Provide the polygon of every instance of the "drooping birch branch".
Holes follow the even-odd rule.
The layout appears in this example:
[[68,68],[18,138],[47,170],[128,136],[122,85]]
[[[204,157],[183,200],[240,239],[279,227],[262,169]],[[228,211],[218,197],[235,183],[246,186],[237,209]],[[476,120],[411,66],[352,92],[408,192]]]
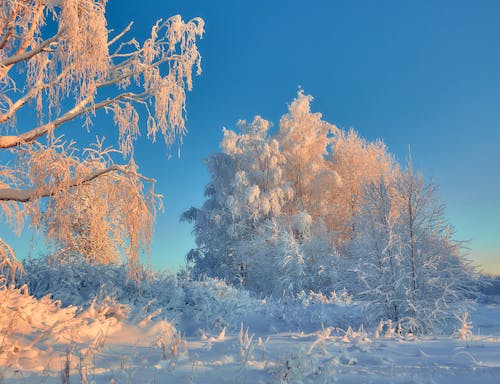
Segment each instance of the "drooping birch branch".
[[[54,196],[58,191],[58,190],[47,185],[44,185],[37,188],[27,189],[4,188],[0,188],[0,201],[13,201],[25,203],[36,199]],[[69,189],[88,183],[97,178],[112,172],[119,172],[132,175],[149,182],[154,183],[154,179],[146,177],[135,172],[128,170],[125,166],[113,164],[108,167],[107,168],[95,171],[83,177],[75,178],[64,188]]]

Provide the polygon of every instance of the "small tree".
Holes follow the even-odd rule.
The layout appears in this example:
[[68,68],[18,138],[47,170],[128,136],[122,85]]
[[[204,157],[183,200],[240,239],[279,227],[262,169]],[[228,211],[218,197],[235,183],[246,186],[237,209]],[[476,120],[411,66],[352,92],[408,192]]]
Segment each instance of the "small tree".
[[[159,197],[154,191],[154,180],[141,176],[133,159],[135,138],[140,134],[140,114],[144,113],[148,136],[153,140],[161,134],[169,147],[184,135],[185,90],[192,88],[193,69],[200,74],[200,56],[195,42],[203,35],[203,21],[197,18],[185,23],[180,16],[174,16],[164,21],[160,20],[152,27],[151,36],[142,45],[133,38],[127,38],[132,22],[117,34],[108,29],[105,16],[105,0],[61,0],[57,1],[35,0],[3,0],[0,9],[0,148],[11,161],[0,166],[0,210],[5,220],[19,231],[25,218],[31,218],[30,224],[37,228],[45,228],[48,239],[70,252],[75,252],[92,261],[105,262],[116,260],[118,254],[125,253],[133,277],[138,277],[139,257],[141,249],[147,250]],[[101,110],[110,113],[118,130],[118,145],[116,149],[105,148],[100,139],[88,149],[79,152],[76,143],[63,141],[56,133],[73,121],[82,118],[82,123],[89,129],[94,115]],[[27,126],[19,124],[15,117],[20,114],[25,118],[32,117]],[[123,158],[123,165],[115,164],[115,158]],[[145,184],[149,184],[149,190],[145,191]]]
[[358,231],[350,245],[351,257],[354,262],[358,278],[363,283],[357,290],[372,306],[371,314],[378,318],[388,318],[400,324],[404,330],[414,332],[427,332],[453,318],[453,314],[464,310],[468,299],[474,295],[475,287],[474,280],[475,272],[461,253],[461,244],[452,239],[453,229],[444,217],[444,206],[437,198],[435,185],[425,182],[422,175],[414,173],[411,164],[390,183],[381,180],[368,186],[363,193],[361,211],[357,219]]
[[354,238],[350,241],[347,253],[347,258],[352,265],[348,269],[348,273],[356,272],[350,276],[350,289],[372,304],[371,312],[374,318],[388,318],[396,322],[400,320],[404,310],[407,275],[408,270],[404,268],[401,252],[401,239],[398,230],[399,213],[395,203],[395,195],[393,186],[382,177],[378,181],[366,185],[362,190],[360,208],[355,220],[356,230]]

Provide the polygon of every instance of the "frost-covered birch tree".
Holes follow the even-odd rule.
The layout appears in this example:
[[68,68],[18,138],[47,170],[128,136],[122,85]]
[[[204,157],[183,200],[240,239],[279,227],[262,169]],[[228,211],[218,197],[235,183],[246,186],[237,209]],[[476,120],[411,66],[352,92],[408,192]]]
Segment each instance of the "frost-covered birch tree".
[[221,153],[214,154],[206,161],[212,178],[206,190],[206,200],[202,208],[191,208],[182,217],[193,223],[197,247],[189,253],[188,260],[196,276],[206,275],[224,278],[260,293],[278,295],[294,295],[304,289],[326,292],[347,288],[355,297],[371,302],[370,313],[374,319],[390,319],[413,331],[424,330],[447,317],[467,296],[474,274],[461,254],[460,243],[453,240],[451,227],[444,218],[444,211],[435,194],[435,188],[413,172],[411,166],[403,172],[382,141],[368,142],[353,130],[345,131],[322,120],[321,114],[312,112],[310,106],[312,99],[300,91],[280,120],[277,132],[271,133],[269,123],[258,116],[252,123],[241,122],[238,131],[224,130]]
[[365,185],[376,182],[381,178],[390,179],[396,168],[395,162],[391,155],[387,152],[385,144],[381,141],[370,142],[363,138],[355,131],[351,129],[350,131],[339,130],[332,141],[331,163],[342,182],[336,185],[330,200],[330,217],[332,222],[331,227],[338,233],[337,242],[341,244],[355,235],[356,227],[355,220],[361,204],[361,193]]
[[398,323],[404,315],[405,293],[407,289],[405,285],[408,280],[408,271],[402,259],[401,245],[401,237],[398,230],[399,210],[393,183],[381,177],[378,181],[366,185],[361,191],[359,212],[355,220],[356,230],[354,237],[350,240],[346,254],[346,263],[345,272],[347,276],[349,290],[356,293],[357,297],[364,299],[371,303],[370,312],[373,319],[386,318]]
[[[204,22],[199,17],[185,23],[179,15],[157,21],[152,28],[150,37],[141,43],[131,36],[132,22],[116,32],[108,28],[105,12],[106,0],[2,0],[0,10],[0,150],[3,154],[0,169],[0,210],[3,220],[19,231],[27,217],[34,228],[43,228],[49,240],[55,242],[62,254],[76,253],[91,261],[110,263],[125,254],[132,277],[137,278],[140,250],[147,250],[151,237],[152,225],[160,199],[154,190],[154,181],[142,175],[134,161],[134,142],[143,127],[151,141],[161,136],[169,146],[181,141],[185,131],[186,90],[191,90],[193,74],[201,72],[197,41],[203,34]],[[118,140],[114,150],[104,145],[102,137],[87,149],[78,148],[78,143],[62,137],[71,125],[80,125],[96,131],[98,135],[103,133],[92,126],[92,119],[103,111],[112,116]],[[11,251],[1,242],[0,261],[13,257]]]
[[229,281],[247,285],[250,274],[255,272],[255,263],[244,251],[244,245],[251,241],[261,224],[280,216],[284,203],[291,198],[292,191],[288,184],[283,180],[282,167],[284,160],[276,140],[269,136],[270,123],[258,116],[252,122],[240,121],[238,125],[239,133],[225,129],[221,145],[222,153],[214,154],[207,159],[207,165],[212,179],[205,192],[207,199],[201,208],[192,208],[183,214],[182,219],[194,223],[194,232],[198,247],[191,252],[188,259],[194,263],[194,273],[225,278]]
[[370,314],[377,319],[383,318],[392,320],[399,324],[403,330],[411,332],[427,332],[453,318],[453,313],[462,311],[475,293],[475,272],[462,253],[461,244],[452,238],[453,229],[444,216],[444,206],[437,197],[435,185],[425,181],[422,175],[414,172],[410,163],[407,169],[401,172],[390,182],[380,180],[367,186],[362,195],[360,213],[356,221],[358,227],[355,238],[351,241],[349,257],[354,261],[355,281],[361,282],[353,290],[370,303]]
[[212,155],[207,161],[212,178],[206,190],[207,200],[201,208],[191,208],[182,217],[194,224],[194,232],[198,247],[189,253],[188,258],[196,275],[205,274],[224,278],[260,292],[282,294],[294,293],[302,289],[317,289],[330,283],[331,264],[335,250],[323,219],[323,214],[329,210],[326,196],[338,180],[336,173],[330,168],[326,159],[331,132],[337,128],[321,119],[321,113],[312,113],[310,107],[311,97],[299,92],[298,97],[290,104],[288,113],[281,118],[278,134],[269,134],[270,123],[257,116],[250,124],[242,120],[238,125],[239,132],[224,130],[221,153]]
[[328,210],[327,198],[339,182],[338,175],[334,169],[328,165],[327,157],[332,141],[332,136],[337,134],[338,128],[322,119],[322,114],[318,112],[312,112],[310,107],[313,97],[299,91],[297,96],[288,107],[288,112],[281,117],[276,139],[285,158],[284,169],[285,179],[293,186],[294,196],[286,208],[290,212],[305,211],[315,219],[323,217]]
[[473,297],[476,287],[474,283],[475,270],[464,256],[461,244],[453,239],[454,229],[444,216],[445,205],[437,197],[437,186],[433,183],[426,182],[422,174],[414,172],[411,159],[405,171],[400,174],[396,181],[396,188],[400,218],[398,231],[400,235],[402,258],[406,266],[407,274],[406,292],[409,318],[415,317],[418,321],[413,326],[419,328],[425,328],[432,324],[452,316],[456,306],[465,304],[467,298]]

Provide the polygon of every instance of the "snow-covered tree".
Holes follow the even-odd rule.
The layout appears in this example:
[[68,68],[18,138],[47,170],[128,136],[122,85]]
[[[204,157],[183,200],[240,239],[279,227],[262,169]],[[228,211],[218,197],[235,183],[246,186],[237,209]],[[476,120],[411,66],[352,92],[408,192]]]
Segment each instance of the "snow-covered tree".
[[382,179],[365,188],[362,198],[361,210],[356,222],[357,227],[356,236],[350,244],[350,257],[354,260],[356,275],[362,284],[354,289],[372,304],[371,314],[377,318],[388,318],[399,323],[406,331],[419,332],[431,330],[437,325],[453,318],[453,313],[460,310],[474,294],[474,270],[462,254],[461,245],[452,238],[453,231],[451,225],[444,219],[444,206],[437,197],[435,184],[425,182],[421,174],[415,174],[410,163],[409,167],[388,183]]
[[238,125],[240,133],[224,129],[224,137],[221,144],[223,153],[214,154],[206,160],[212,179],[205,192],[207,200],[201,209],[192,208],[183,214],[183,219],[194,223],[194,233],[199,247],[190,253],[189,260],[194,262],[194,272],[199,271],[208,275],[224,278],[230,281],[245,284],[248,278],[249,264],[253,262],[240,250],[243,243],[251,240],[259,225],[280,215],[285,202],[291,198],[292,189],[282,180],[282,166],[284,159],[279,150],[277,141],[269,136],[270,123],[258,116],[252,122],[240,121]]
[[[328,204],[324,196],[338,180],[336,173],[329,167],[326,159],[331,132],[337,128],[321,120],[321,114],[310,112],[311,97],[300,92],[289,108],[289,113],[281,117],[279,133],[273,135],[269,134],[270,123],[257,116],[250,124],[242,120],[238,125],[239,133],[224,129],[224,137],[221,145],[223,152],[210,157],[207,162],[212,179],[206,190],[207,200],[201,209],[192,208],[183,215],[183,219],[193,222],[198,248],[190,252],[188,260],[193,262],[193,273],[225,278],[232,282],[237,282],[257,291],[283,294],[285,285],[293,291],[305,288],[312,289],[312,278],[322,275],[316,282],[329,280],[330,272],[326,258],[332,258],[335,248],[329,237],[322,215],[327,212]],[[269,275],[269,270],[279,271],[289,279],[293,275],[305,277],[302,281],[281,284],[275,277]]]
[[393,188],[382,176],[378,181],[366,185],[362,191],[359,210],[355,220],[356,229],[355,236],[350,242],[346,254],[346,263],[348,267],[345,272],[350,280],[349,289],[368,301],[374,303],[375,310],[371,309],[372,316],[376,319],[387,318],[397,322],[401,319],[405,297],[408,270],[404,268],[401,250],[401,239],[398,228],[399,213]]
[[359,211],[362,190],[364,186],[377,181],[381,178],[390,179],[395,169],[395,163],[392,157],[387,151],[385,145],[382,141],[369,142],[365,139],[359,136],[357,132],[352,129],[348,131],[339,130],[332,143],[331,160],[332,166],[339,175],[341,182],[336,185],[330,201],[330,217],[332,229],[338,232],[337,242],[340,244],[354,236],[355,229],[355,219]]
[[[178,16],[159,21],[153,26],[150,37],[142,44],[128,36],[132,23],[116,34],[108,29],[105,13],[106,0],[30,0],[26,1],[4,0],[0,9],[0,148],[10,162],[0,165],[0,211],[4,220],[19,229],[26,217],[35,228],[45,228],[48,237],[58,245],[75,251],[92,260],[107,262],[116,259],[118,247],[126,254],[131,272],[138,268],[140,249],[148,247],[158,197],[152,188],[145,192],[145,184],[153,186],[154,182],[139,173],[133,159],[135,138],[140,134],[140,120],[143,113],[148,136],[153,140],[160,134],[169,146],[182,139],[184,132],[185,91],[191,89],[193,71],[200,73],[200,56],[196,44],[203,33],[203,21],[198,18],[185,22]],[[63,128],[78,120],[90,130],[93,116],[102,110],[112,115],[117,128],[118,146],[114,151],[104,147],[101,139],[87,150],[79,151],[75,143],[60,138]],[[16,119],[16,115],[22,116],[22,126]],[[121,158],[122,165],[114,161]]]
[[288,203],[287,211],[292,214],[298,211],[305,211],[315,219],[325,216],[328,210],[327,197],[339,182],[338,174],[328,163],[327,158],[332,140],[332,136],[339,131],[335,126],[323,120],[320,112],[311,113],[310,104],[313,98],[300,91],[288,108],[288,113],[281,117],[279,125],[279,131],[275,137],[285,158],[284,168],[285,178],[291,185],[294,191],[293,199]]
[[230,228],[233,223],[227,200],[231,193],[232,186],[231,181],[236,172],[236,165],[231,157],[223,153],[218,153],[210,156],[206,161],[211,177],[210,183],[206,186],[205,193],[206,200],[201,208],[192,207],[181,215],[181,221],[193,222],[193,231],[197,247],[191,250],[187,256],[187,261],[193,265],[191,272],[194,277],[201,277],[205,275],[212,277],[219,277],[234,282],[235,278],[234,271],[239,269],[235,259],[236,241],[232,239]]

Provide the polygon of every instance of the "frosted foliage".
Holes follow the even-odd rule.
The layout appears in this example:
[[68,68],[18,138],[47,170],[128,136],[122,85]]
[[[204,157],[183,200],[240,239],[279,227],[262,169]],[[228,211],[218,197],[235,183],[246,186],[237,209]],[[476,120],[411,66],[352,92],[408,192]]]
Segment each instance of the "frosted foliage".
[[276,138],[286,159],[284,167],[285,179],[292,183],[294,190],[294,198],[287,209],[292,212],[297,209],[307,211],[315,218],[324,214],[326,207],[318,203],[337,183],[337,174],[332,168],[328,166],[326,158],[332,142],[331,135],[339,131],[335,126],[323,121],[321,113],[312,113],[310,109],[311,96],[304,95],[302,91],[299,91],[297,98],[291,103],[286,114],[280,119],[279,130]]
[[[185,23],[179,15],[156,22],[148,39],[142,43],[129,36],[132,22],[118,33],[108,29],[105,11],[107,1],[97,0],[24,1],[4,0],[0,9],[0,150],[6,150],[8,165],[0,165],[0,207],[2,219],[19,231],[27,217],[33,226],[43,229],[49,241],[55,245],[56,257],[80,256],[91,262],[104,263],[114,262],[125,256],[129,264],[131,274],[135,277],[141,251],[147,251],[159,196],[154,193],[154,180],[141,176],[133,159],[134,141],[139,135],[143,118],[149,138],[153,140],[160,134],[170,147],[185,134],[185,90],[192,90],[192,76],[201,72],[201,59],[196,43],[203,33],[204,23],[199,17]],[[101,139],[87,149],[79,148],[74,141],[65,142],[55,131],[67,123],[77,120],[89,129],[93,118],[100,109],[110,114],[118,131],[118,145],[116,149],[105,148]],[[17,112],[29,116],[29,110],[36,110],[35,117],[22,126],[15,121]],[[114,164],[119,158],[125,165]]]
[[[31,225],[44,229],[47,240],[56,246],[55,258],[65,260],[72,257],[82,257],[90,263],[107,263],[120,261],[122,254],[127,258],[130,268],[131,277],[138,277],[136,270],[139,266],[139,255],[141,250],[146,250],[152,236],[152,226],[156,210],[160,202],[152,187],[146,192],[134,162],[125,167],[114,165],[110,157],[112,149],[103,147],[102,142],[84,151],[84,156],[76,157],[73,145],[57,141],[48,147],[43,147],[37,143],[23,147],[19,171],[29,175],[30,184],[34,186],[34,197],[24,204],[24,212],[31,214]],[[42,196],[51,196],[50,200],[46,203],[41,200]],[[89,176],[95,176],[91,181]]]
[[240,242],[239,254],[247,261],[246,268],[246,287],[254,291],[266,294],[272,294],[278,297],[287,296],[292,296],[303,290],[326,291],[333,289],[334,267],[336,260],[335,248],[325,235],[325,228],[320,225],[313,227],[308,227],[306,232],[301,234],[300,238],[296,237],[297,232],[274,220],[272,222],[268,222],[256,229],[257,233],[249,240]]
[[255,185],[247,189],[247,199],[249,204],[251,204],[256,201],[259,198],[260,192],[259,186]]
[[[53,130],[63,123],[78,116],[85,115],[87,125],[97,109],[105,109],[113,113],[120,133],[120,149],[127,154],[133,150],[132,142],[139,132],[139,106],[143,106],[147,117],[147,134],[154,139],[159,132],[169,145],[184,134],[185,88],[192,89],[193,67],[198,75],[201,71],[201,57],[197,49],[196,40],[203,35],[203,20],[196,18],[186,23],[178,15],[156,23],[149,38],[141,45],[134,39],[124,39],[131,26],[127,26],[121,33],[110,39],[105,16],[105,1],[87,0],[66,0],[55,3],[34,0],[22,7],[15,0],[6,0],[0,12],[0,25],[5,26],[0,33],[0,81],[3,85],[0,100],[0,121],[4,129],[15,124],[15,113],[31,101],[35,102],[40,116],[40,125],[17,136],[0,137],[0,147],[11,147],[23,142],[29,142]],[[9,72],[13,66],[26,69],[26,76],[10,77]],[[62,101],[68,97],[75,100],[74,108],[61,111]],[[44,27],[56,23],[57,31],[53,36],[45,36]],[[16,89],[28,89],[20,98]]]
[[369,142],[359,136],[354,130],[347,131],[338,131],[333,140],[331,158],[332,165],[342,182],[336,184],[332,191],[330,227],[339,233],[339,243],[347,240],[353,236],[353,232],[356,230],[354,220],[359,211],[360,197],[364,185],[376,182],[382,177],[388,180],[392,179],[398,170],[393,158],[387,151],[384,143],[378,140],[374,142]]
[[304,212],[300,212],[293,216],[292,221],[292,228],[293,230],[301,233],[305,233],[310,232],[310,229],[313,222],[312,217],[308,214]]
[[11,247],[0,238],[0,290],[7,286],[15,281],[17,273],[23,273],[23,268],[22,264],[18,262],[15,256],[14,252]]
[[357,234],[351,245],[351,256],[356,264],[353,268],[361,285],[357,290],[371,303],[372,315],[393,320],[406,331],[415,332],[427,332],[452,319],[454,311],[463,310],[467,307],[468,300],[474,297],[474,271],[460,252],[460,244],[451,240],[452,228],[443,218],[443,207],[436,198],[435,186],[425,183],[421,175],[415,175],[410,169],[401,173],[391,184],[382,179],[377,183],[373,183],[364,190],[361,208],[361,213],[357,220]]
[[192,208],[183,215],[184,219],[193,223],[197,246],[187,256],[194,276],[208,275],[223,278],[259,293],[279,297],[289,297],[308,290],[325,293],[347,289],[356,298],[369,302],[368,321],[377,323],[381,319],[389,319],[407,332],[427,332],[440,323],[447,323],[454,310],[467,304],[474,273],[461,253],[461,244],[452,240],[452,230],[443,217],[443,206],[436,200],[434,187],[426,185],[422,177],[412,173],[411,166],[403,172],[381,141],[369,142],[352,130],[344,131],[322,120],[321,114],[310,111],[312,98],[300,91],[281,118],[277,133],[269,134],[270,123],[258,116],[251,122],[240,121],[235,131],[225,129],[221,145],[222,151],[209,157],[207,163],[212,178],[206,189],[206,200],[201,208]]

